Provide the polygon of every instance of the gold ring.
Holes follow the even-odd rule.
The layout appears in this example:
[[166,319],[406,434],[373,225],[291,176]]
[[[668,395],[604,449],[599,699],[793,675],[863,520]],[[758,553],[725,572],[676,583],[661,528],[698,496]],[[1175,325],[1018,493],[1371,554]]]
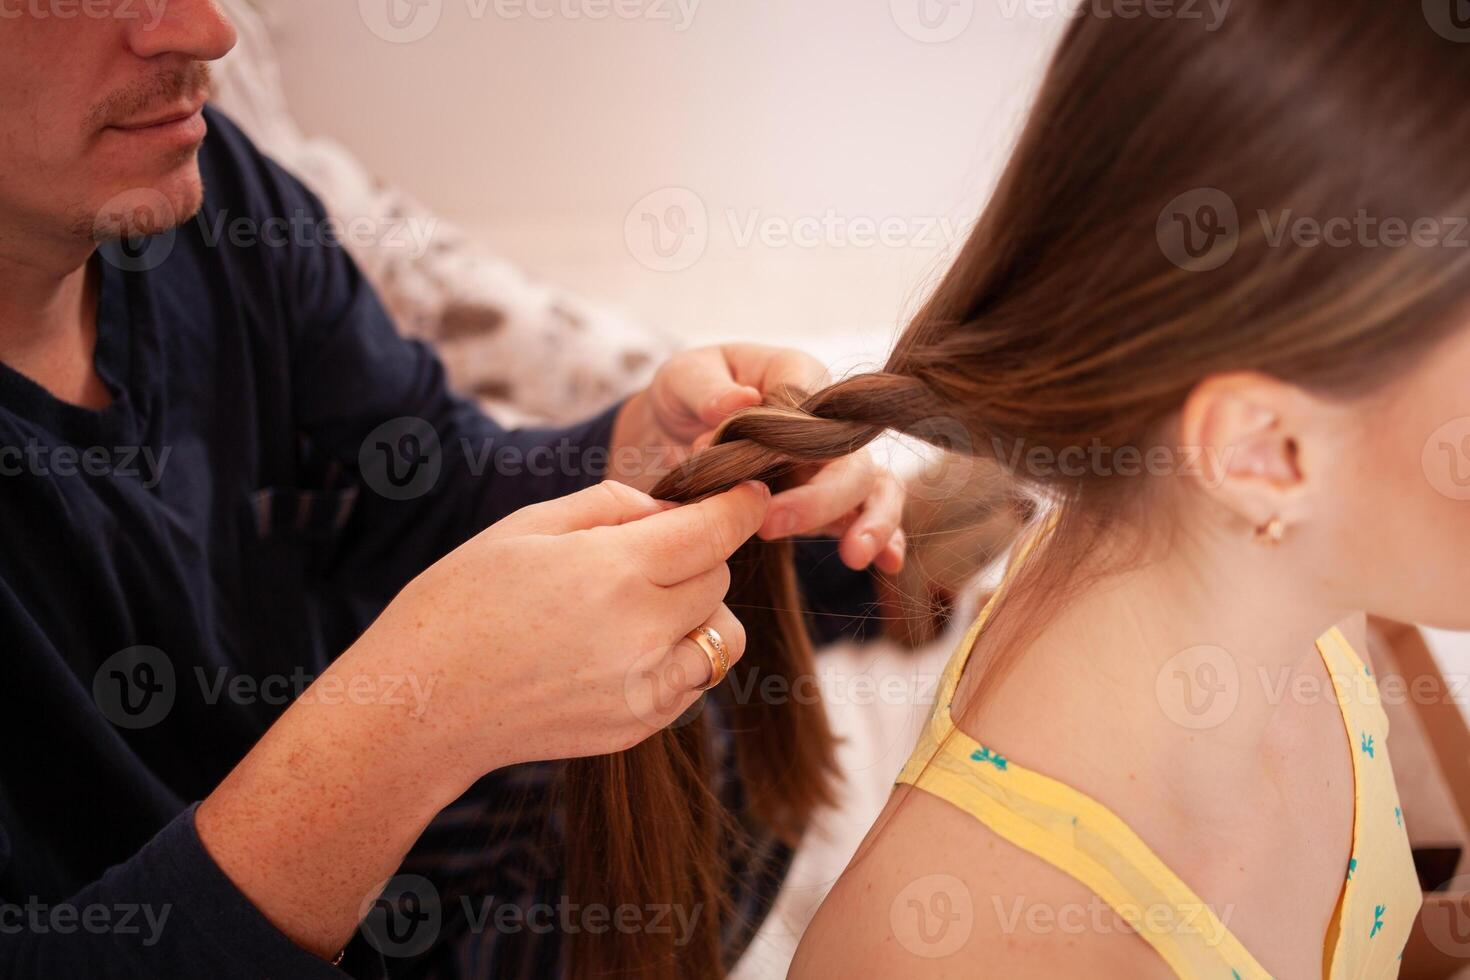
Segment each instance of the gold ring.
[[711,677],[707,684],[696,690],[707,691],[719,685],[728,674],[730,665],[728,649],[721,635],[713,627],[701,626],[686,635],[704,652],[710,663]]

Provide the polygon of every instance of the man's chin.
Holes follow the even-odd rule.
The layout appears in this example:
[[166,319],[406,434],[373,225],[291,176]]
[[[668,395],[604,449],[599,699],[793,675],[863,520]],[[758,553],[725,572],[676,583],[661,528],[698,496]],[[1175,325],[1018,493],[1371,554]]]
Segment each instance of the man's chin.
[[90,214],[78,217],[74,230],[98,243],[127,238],[141,238],[162,233],[179,226],[196,216],[203,203],[204,189],[196,160],[191,159],[187,164],[164,176],[127,183],[118,188]]

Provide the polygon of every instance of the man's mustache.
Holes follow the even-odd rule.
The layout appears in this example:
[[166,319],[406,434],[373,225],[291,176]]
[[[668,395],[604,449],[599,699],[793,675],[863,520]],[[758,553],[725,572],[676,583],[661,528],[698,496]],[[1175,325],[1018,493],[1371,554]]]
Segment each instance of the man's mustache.
[[211,77],[210,66],[204,62],[193,62],[188,67],[168,69],[107,97],[88,113],[88,122],[95,128],[125,124],[168,109],[187,99],[206,97],[210,91]]

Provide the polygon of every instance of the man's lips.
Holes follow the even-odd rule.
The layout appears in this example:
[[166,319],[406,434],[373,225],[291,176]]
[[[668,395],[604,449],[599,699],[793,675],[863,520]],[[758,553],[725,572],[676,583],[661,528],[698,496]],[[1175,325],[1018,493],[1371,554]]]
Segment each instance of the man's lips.
[[141,131],[165,126],[191,119],[203,109],[203,100],[182,106],[176,106],[143,120],[113,124],[111,128],[127,131]]

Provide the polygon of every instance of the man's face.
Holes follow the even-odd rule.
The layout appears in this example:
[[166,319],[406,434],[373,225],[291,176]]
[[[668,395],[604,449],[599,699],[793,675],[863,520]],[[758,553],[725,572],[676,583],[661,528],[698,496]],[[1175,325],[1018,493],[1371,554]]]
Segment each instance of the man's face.
[[199,112],[208,92],[208,63],[223,56],[236,42],[233,27],[211,0],[0,0],[0,161],[0,236],[67,236],[95,239],[156,232],[186,219],[198,210],[203,192],[196,156],[207,129]]

